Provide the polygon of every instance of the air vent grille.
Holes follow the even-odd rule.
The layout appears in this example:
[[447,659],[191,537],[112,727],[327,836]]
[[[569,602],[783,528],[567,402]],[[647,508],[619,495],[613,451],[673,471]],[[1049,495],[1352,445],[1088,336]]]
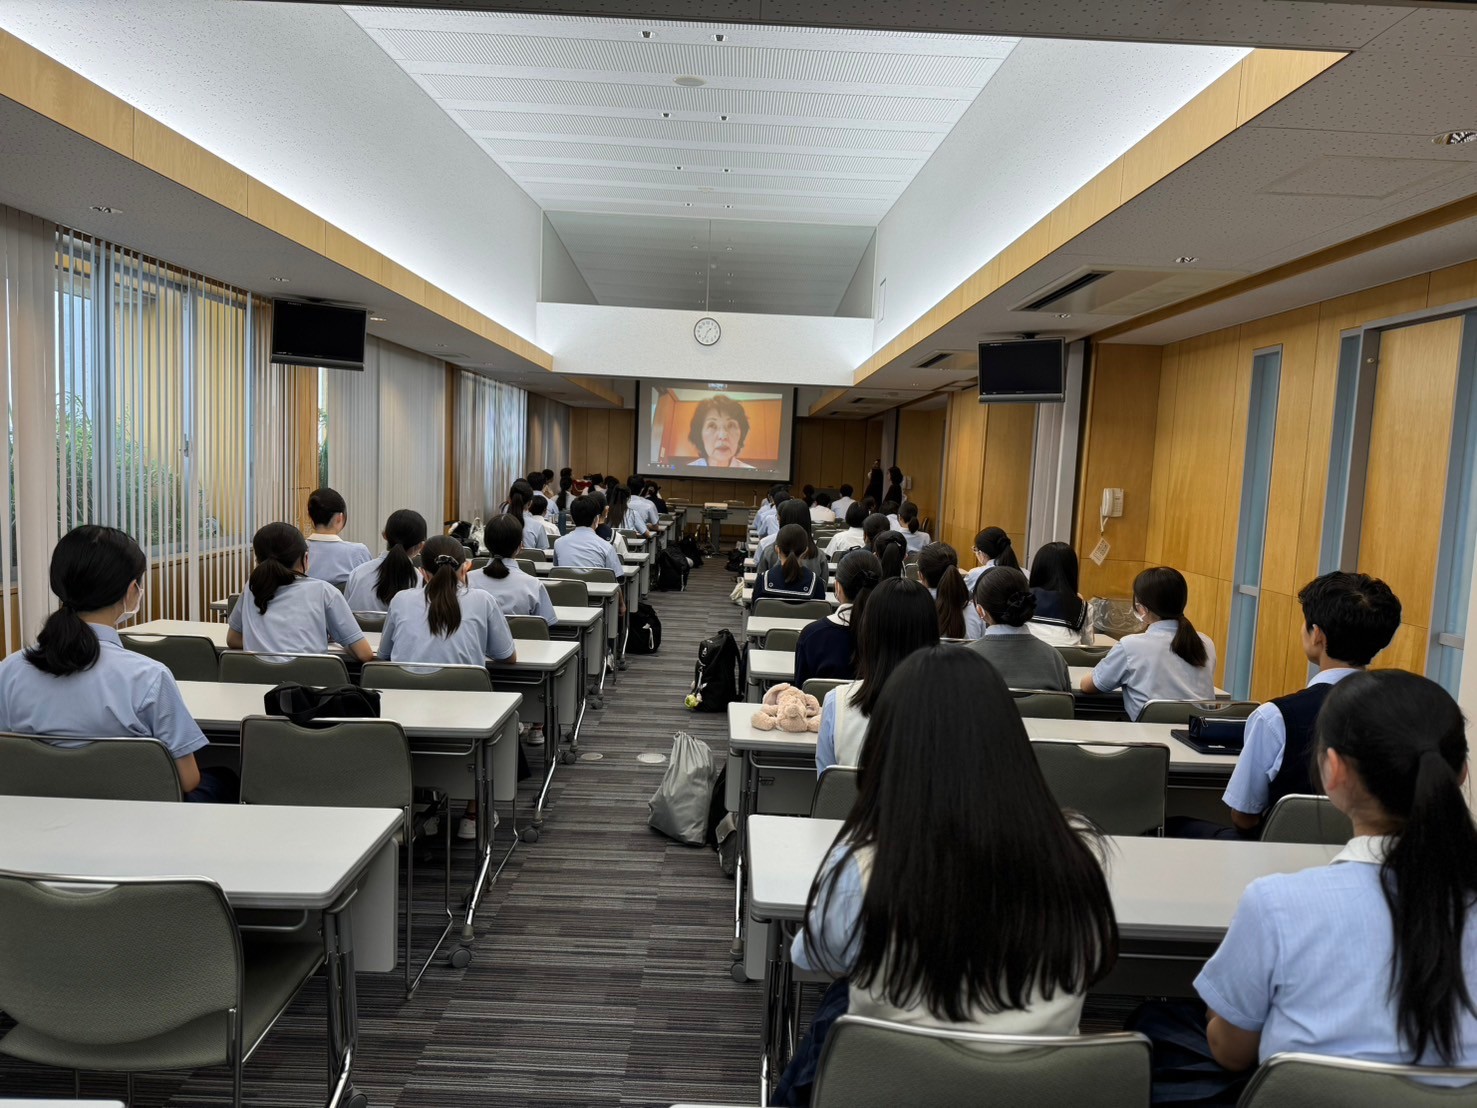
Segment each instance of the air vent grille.
[[1034,311],[1042,310],[1108,276],[1110,271],[1089,271],[1064,285],[1022,306],[1019,310]]

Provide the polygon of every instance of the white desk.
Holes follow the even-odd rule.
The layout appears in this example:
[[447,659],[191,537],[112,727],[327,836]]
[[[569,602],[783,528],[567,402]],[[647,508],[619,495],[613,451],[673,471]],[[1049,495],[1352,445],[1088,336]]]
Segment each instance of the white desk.
[[[747,569],[742,575],[744,585],[746,589],[752,589],[758,577],[758,572],[754,569]],[[835,575],[834,566],[830,566],[828,576],[828,586],[834,585]]]
[[[118,629],[121,635],[173,636],[195,636],[209,639],[219,653],[227,650],[226,636],[229,630],[228,624],[223,622],[176,620],[155,620],[135,625],[124,625]],[[377,632],[365,632],[365,639],[373,650],[377,652],[381,635]],[[327,644],[323,653],[343,653],[343,648],[337,644]]]
[[639,580],[639,596],[644,597],[650,594],[650,586],[651,565],[653,558],[653,552],[632,552],[620,556],[624,566],[637,568]]
[[766,617],[749,616],[746,622],[744,632],[747,639],[752,642],[762,642],[764,636],[769,630],[786,629],[801,631],[815,620],[811,619],[801,619],[786,617]]
[[[329,1039],[335,1069],[330,1086],[347,1080],[358,1030],[352,976],[357,962],[353,939],[357,934],[364,969],[394,969],[396,958],[395,834],[401,825],[401,812],[390,809],[255,806],[14,797],[0,805],[0,869],[29,873],[108,878],[195,874],[217,881],[232,907],[320,913],[329,975]],[[339,916],[348,907],[353,926],[344,926]]]
[[752,702],[761,700],[767,686],[793,680],[795,666],[795,651],[763,649],[752,645],[748,652],[747,674],[748,678],[746,694]]
[[[546,775],[532,821],[532,828],[542,826],[545,802],[555,769],[560,759],[560,716],[561,702],[574,713],[570,746],[564,757],[571,763],[578,757],[579,728],[583,715],[581,670],[569,664],[580,655],[581,643],[568,640],[536,640],[524,639],[517,642],[517,662],[509,666],[489,661],[488,669],[495,685],[527,686],[531,684],[539,688],[538,698],[542,703],[542,722],[544,726]],[[534,831],[524,831],[529,841],[536,841],[538,833]]]

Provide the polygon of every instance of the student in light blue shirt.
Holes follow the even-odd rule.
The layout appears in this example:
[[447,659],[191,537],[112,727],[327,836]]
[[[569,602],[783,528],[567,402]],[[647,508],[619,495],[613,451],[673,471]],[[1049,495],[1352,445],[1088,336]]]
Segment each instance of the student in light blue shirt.
[[985,633],[985,625],[964,584],[964,577],[959,568],[957,554],[953,547],[946,543],[938,542],[925,545],[920,552],[917,563],[920,580],[928,589],[936,605],[940,634],[943,638],[973,640],[980,638]]
[[344,589],[345,598],[353,612],[382,613],[388,610],[389,601],[401,590],[421,588],[421,579],[412,561],[427,538],[428,529],[424,516],[412,510],[402,508],[390,514],[382,533],[388,547],[384,553],[356,568],[350,575]]
[[915,553],[920,551],[932,541],[929,534],[920,529],[919,510],[916,504],[908,500],[901,507],[898,514],[898,530],[904,535],[908,551]]
[[626,483],[630,493],[629,508],[637,514],[642,521],[641,529],[653,533],[659,528],[659,513],[654,503],[642,494],[645,485],[639,475],[631,475]]
[[[1477,1017],[1468,998],[1477,994],[1477,931],[1472,918],[1477,895],[1477,833],[1461,787],[1467,773],[1468,747],[1462,713],[1450,695],[1425,677],[1395,670],[1352,673],[1328,693],[1317,722],[1316,755],[1321,780],[1333,805],[1351,819],[1355,836],[1328,866],[1260,878],[1247,888],[1221,945],[1194,983],[1209,1009],[1203,1052],[1223,1068],[1222,1085],[1279,1052],[1297,1051],[1385,1063],[1477,1066]],[[1175,1045],[1190,1050],[1195,1026],[1188,1013],[1171,1029],[1161,1017],[1139,1023],[1152,1031],[1172,1031]],[[1173,1074],[1156,1074],[1155,1102],[1174,1091]],[[1197,1089],[1212,1076],[1200,1068]]]
[[588,494],[577,498],[571,503],[570,512],[575,527],[554,543],[554,565],[590,568],[609,568],[620,582],[625,576],[625,569],[611,544],[596,534],[595,529],[605,509],[601,500]]
[[307,575],[309,560],[308,543],[295,526],[281,522],[264,525],[253,537],[253,550],[258,562],[248,582],[249,595],[243,595],[228,619],[227,647],[262,653],[323,653],[331,641],[339,643],[353,658],[369,662],[374,655],[344,596],[330,584]]
[[753,529],[761,540],[776,533],[779,529],[778,508],[785,501],[790,499],[788,487],[783,485],[776,485],[771,488],[769,500],[757,511]]
[[49,616],[34,645],[0,662],[0,731],[44,737],[56,747],[85,747],[90,741],[134,737],[158,739],[174,759],[185,800],[235,802],[237,781],[228,770],[199,768],[194,754],[209,744],[185,705],[173,675],[163,664],[124,648],[115,626],[136,614],[142,603],[147,559],[132,537],[115,528],[87,525],[73,529],[58,542],[51,559],[50,579],[62,605]]
[[503,662],[516,662],[515,643],[508,624],[495,599],[487,592],[467,587],[466,580],[471,563],[459,541],[449,536],[434,536],[423,547],[421,573],[426,585],[422,590],[401,592],[392,600],[381,635],[378,656],[383,661],[436,664],[485,664],[488,659]]
[[987,526],[977,533],[972,547],[976,565],[965,574],[966,586],[972,596],[980,575],[997,564],[1019,569],[1020,565],[1008,534],[1001,527]]
[[330,488],[320,488],[311,493],[308,502],[308,513],[314,529],[308,537],[313,546],[309,576],[342,588],[353,569],[371,560],[372,554],[366,546],[342,539],[341,534],[347,525],[346,503],[341,494]]
[[526,481],[521,480],[514,483],[510,491],[505,512],[516,519],[523,533],[523,544],[533,549],[546,550],[550,548],[549,539],[541,518],[536,518],[527,514],[527,510],[532,503],[536,494]]
[[503,515],[492,520],[485,529],[484,538],[491,557],[486,567],[468,574],[467,580],[470,587],[484,591],[494,597],[504,615],[536,615],[552,626],[558,622],[554,607],[545,587],[538,578],[524,572],[514,559],[522,548],[522,530],[513,516]]
[[1089,694],[1122,690],[1125,710],[1131,720],[1137,720],[1149,699],[1209,701],[1214,698],[1215,647],[1209,638],[1197,632],[1184,612],[1189,598],[1186,580],[1178,571],[1167,566],[1143,570],[1133,582],[1134,609],[1147,628],[1142,634],[1128,636],[1118,642],[1081,683],[1081,690]]
[[839,487],[838,496],[831,504],[831,508],[838,519],[845,520],[849,509],[856,502],[853,498],[854,487],[848,483],[844,483]]

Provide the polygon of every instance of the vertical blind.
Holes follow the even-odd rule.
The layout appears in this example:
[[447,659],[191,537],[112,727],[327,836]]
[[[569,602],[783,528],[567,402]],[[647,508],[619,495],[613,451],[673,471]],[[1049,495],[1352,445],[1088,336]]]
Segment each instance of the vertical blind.
[[556,474],[563,468],[570,465],[570,410],[568,406],[546,397],[527,394],[527,441],[525,470],[530,471],[551,468]]
[[490,520],[516,478],[526,475],[525,462],[528,415],[528,394],[523,390],[462,369],[456,376],[453,437],[455,455],[455,509],[460,519],[470,520],[475,516]]

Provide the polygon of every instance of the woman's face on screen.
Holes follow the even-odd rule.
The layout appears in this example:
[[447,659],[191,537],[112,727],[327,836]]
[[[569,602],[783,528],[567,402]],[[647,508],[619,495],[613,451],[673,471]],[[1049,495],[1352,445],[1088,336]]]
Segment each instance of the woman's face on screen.
[[742,427],[736,418],[711,409],[705,416],[702,428],[703,448],[709,466],[727,467],[732,464],[738,452],[742,437]]

